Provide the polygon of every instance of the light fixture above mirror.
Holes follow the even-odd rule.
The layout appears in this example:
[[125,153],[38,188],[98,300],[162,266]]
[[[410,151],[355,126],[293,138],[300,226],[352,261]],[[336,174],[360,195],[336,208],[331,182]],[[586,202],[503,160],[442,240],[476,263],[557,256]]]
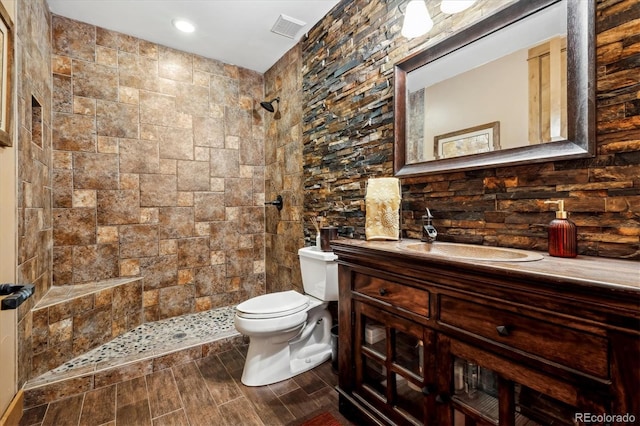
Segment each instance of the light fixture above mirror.
[[[404,19],[401,34],[407,38],[413,38],[421,36],[431,30],[434,24],[431,18],[426,4],[426,0],[410,0],[407,5],[404,14]],[[440,7],[442,12],[448,14],[452,14],[460,12],[470,7],[477,0],[442,0]]]
[[423,0],[411,0],[408,4],[406,8],[404,20],[401,32],[402,35],[407,38],[414,38],[426,34],[433,26],[433,21],[430,16],[425,1]]

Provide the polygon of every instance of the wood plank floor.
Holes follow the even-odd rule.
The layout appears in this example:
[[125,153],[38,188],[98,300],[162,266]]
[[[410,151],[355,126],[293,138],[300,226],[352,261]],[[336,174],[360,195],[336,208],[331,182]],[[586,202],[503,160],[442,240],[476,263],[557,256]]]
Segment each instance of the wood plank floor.
[[241,384],[240,379],[244,362],[244,355],[241,349],[235,349],[175,366],[143,376],[29,409],[24,412],[19,426],[47,425],[60,426],[161,426],[166,425],[213,426],[287,426],[298,425],[324,411],[328,411],[344,425],[352,425],[338,413],[338,398],[334,387],[337,383],[337,375],[332,370],[330,361],[291,379],[268,386],[248,387]]

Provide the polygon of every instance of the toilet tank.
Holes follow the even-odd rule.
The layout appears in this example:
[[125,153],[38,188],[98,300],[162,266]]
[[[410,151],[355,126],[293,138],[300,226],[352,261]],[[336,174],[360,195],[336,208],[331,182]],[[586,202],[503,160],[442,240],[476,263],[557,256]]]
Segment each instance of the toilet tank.
[[309,295],[323,301],[334,301],[338,300],[338,269],[337,256],[332,252],[324,252],[315,247],[304,247],[298,251],[300,262],[304,292]]

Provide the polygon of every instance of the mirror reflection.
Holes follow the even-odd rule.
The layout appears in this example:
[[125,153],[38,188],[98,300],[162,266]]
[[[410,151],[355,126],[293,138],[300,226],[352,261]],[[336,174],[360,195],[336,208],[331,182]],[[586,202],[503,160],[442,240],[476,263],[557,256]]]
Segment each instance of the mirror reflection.
[[567,138],[567,3],[562,1],[412,71],[406,76],[406,164],[411,164],[565,140]]
[[[434,44],[403,59],[394,65],[394,175],[398,177],[509,166],[542,162],[593,157],[595,151],[595,0],[518,0]],[[526,82],[509,83],[516,71],[501,72],[510,68],[498,58],[526,55],[526,61],[520,61],[521,74],[526,74]],[[479,53],[477,49],[494,37],[523,24],[525,29],[516,35],[507,35],[495,44],[504,51],[497,52],[486,49]],[[556,26],[549,26],[536,21],[548,14],[555,16]],[[523,40],[532,35],[540,36],[516,47],[510,45],[511,40]],[[454,76],[469,80],[470,84],[447,81]],[[481,68],[489,68],[489,73],[474,75]],[[508,84],[518,84],[517,88],[500,89]],[[440,95],[430,94],[438,90]]]

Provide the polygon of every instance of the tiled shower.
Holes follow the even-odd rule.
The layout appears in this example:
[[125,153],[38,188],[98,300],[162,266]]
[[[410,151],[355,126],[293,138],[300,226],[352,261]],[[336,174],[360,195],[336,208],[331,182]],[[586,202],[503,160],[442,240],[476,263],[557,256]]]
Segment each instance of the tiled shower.
[[264,126],[253,102],[263,97],[263,79],[260,74],[61,17],[53,16],[53,140],[53,285],[66,285],[123,277],[144,276],[144,321],[150,321],[232,304],[264,289],[264,152]]
[[[66,304],[44,310],[32,300],[19,311],[19,385],[144,323],[223,309],[265,291],[265,124],[259,103],[264,97],[264,79],[259,73],[147,42],[136,38],[57,16],[49,16],[45,1],[19,3],[18,17],[29,24],[17,28],[17,61],[21,65],[19,92],[21,138],[18,159],[20,173],[19,204],[19,280],[36,283],[38,302],[52,286],[82,288],[123,280],[137,284],[83,295]],[[52,283],[48,278],[47,269],[52,270]],[[139,309],[131,308],[131,303],[139,303]]]

